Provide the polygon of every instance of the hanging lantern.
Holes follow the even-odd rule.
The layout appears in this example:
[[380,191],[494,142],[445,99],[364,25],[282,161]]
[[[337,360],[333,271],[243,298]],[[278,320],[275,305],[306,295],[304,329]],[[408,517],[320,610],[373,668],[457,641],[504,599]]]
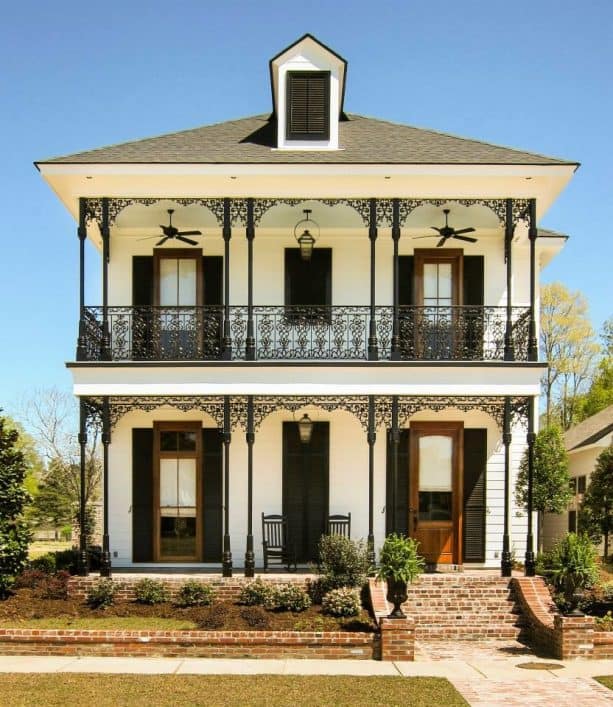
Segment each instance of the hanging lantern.
[[[310,218],[311,209],[303,209],[305,217],[296,223],[294,230],[294,237],[299,244],[301,259],[306,262],[311,261],[312,254],[316,239],[309,229],[316,228],[319,236],[319,227],[317,223]],[[299,236],[298,234],[301,229],[302,232]]]
[[298,422],[298,430],[301,443],[306,445],[310,444],[312,436],[313,428],[313,421],[309,418],[308,414],[305,413],[302,418]]

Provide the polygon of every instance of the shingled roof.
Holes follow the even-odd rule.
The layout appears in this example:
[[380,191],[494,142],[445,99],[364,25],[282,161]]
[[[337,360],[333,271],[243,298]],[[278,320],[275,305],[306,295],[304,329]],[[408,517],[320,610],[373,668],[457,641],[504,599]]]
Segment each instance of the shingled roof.
[[565,433],[564,438],[565,444],[568,451],[597,442],[613,431],[613,404],[603,410],[593,415],[582,422],[572,427]]
[[574,165],[574,162],[522,151],[425,129],[351,114],[340,123],[340,151],[301,151],[275,150],[275,123],[265,114],[100,148],[41,161],[36,164],[148,163],[259,164],[309,163],[326,164],[494,164],[517,165]]

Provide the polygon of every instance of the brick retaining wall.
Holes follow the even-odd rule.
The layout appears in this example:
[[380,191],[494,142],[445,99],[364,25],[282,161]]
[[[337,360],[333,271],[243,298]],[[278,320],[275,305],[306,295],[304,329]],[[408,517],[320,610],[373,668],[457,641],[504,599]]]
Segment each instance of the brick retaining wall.
[[378,637],[371,633],[268,631],[126,631],[78,630],[0,629],[0,654],[11,655],[102,656],[191,657],[224,658],[240,657],[249,658],[286,658],[371,659],[379,651]]
[[[215,576],[210,577],[202,576],[197,577],[181,576],[174,577],[166,575],[155,579],[163,584],[169,592],[171,599],[175,599],[180,588],[187,581],[194,581],[211,586],[215,593],[215,599],[221,601],[237,601],[242,588],[255,580],[240,577],[226,578]],[[134,586],[148,576],[146,575],[118,574],[111,579],[119,586],[116,596],[116,601],[135,601]],[[72,576],[68,583],[68,597],[85,601],[88,592],[101,578],[96,575],[90,575],[86,577]],[[309,578],[302,575],[293,576],[284,574],[283,578],[262,578],[268,584],[275,586],[290,584],[296,584],[306,589]]]

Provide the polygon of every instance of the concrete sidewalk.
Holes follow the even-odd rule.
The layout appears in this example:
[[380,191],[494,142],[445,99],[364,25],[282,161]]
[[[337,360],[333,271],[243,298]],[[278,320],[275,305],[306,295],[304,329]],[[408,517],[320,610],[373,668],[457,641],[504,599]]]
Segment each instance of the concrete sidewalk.
[[[427,676],[447,678],[473,707],[525,707],[529,705],[540,705],[544,707],[600,707],[613,705],[613,692],[593,680],[593,676],[613,675],[613,660],[588,660],[560,661],[539,659],[532,656],[518,656],[492,659],[442,660],[407,662],[383,662],[368,660],[325,660],[293,659],[280,660],[228,659],[198,659],[86,657],[0,656],[0,673],[93,673],[116,674],[230,675],[274,674],[281,675],[316,675],[391,676],[402,677]],[[530,670],[519,667],[523,663],[554,663],[560,669]]]

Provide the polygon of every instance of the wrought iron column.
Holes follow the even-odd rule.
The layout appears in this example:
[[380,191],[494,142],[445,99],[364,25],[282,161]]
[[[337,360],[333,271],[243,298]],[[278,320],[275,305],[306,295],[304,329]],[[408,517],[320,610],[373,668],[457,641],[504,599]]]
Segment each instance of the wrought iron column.
[[399,211],[400,203],[398,198],[392,199],[392,226],[393,252],[393,316],[391,346],[391,360],[400,360],[399,308],[399,258],[400,220]]
[[529,204],[529,232],[530,254],[530,313],[528,343],[528,361],[538,361],[538,343],[536,333],[536,313],[535,309],[536,291],[536,275],[535,246],[538,233],[536,222],[536,199],[530,199]]
[[392,532],[397,532],[397,498],[398,466],[399,444],[400,440],[399,429],[399,405],[398,396],[392,396],[391,421],[392,462],[392,490],[391,494],[392,506]]
[[111,440],[110,421],[110,405],[108,396],[104,396],[103,400],[102,417],[102,432],[101,439],[103,446],[103,527],[102,550],[100,573],[102,577],[111,577],[111,562],[109,538],[109,445]]
[[224,314],[223,328],[222,357],[223,360],[231,360],[232,356],[232,344],[230,320],[230,251],[231,229],[231,201],[228,197],[223,199],[223,229],[222,231],[224,243]]
[[528,402],[528,429],[527,433],[528,473],[527,505],[528,521],[526,544],[525,563],[525,575],[530,577],[535,576],[535,561],[533,531],[533,498],[534,464],[534,445],[536,437],[534,429],[535,398],[530,398]]
[[253,577],[255,573],[255,562],[253,532],[253,447],[255,439],[254,424],[254,407],[253,396],[247,396],[247,416],[246,435],[247,449],[248,497],[247,520],[247,532],[245,562],[245,577]]
[[369,450],[368,473],[368,496],[369,500],[368,513],[368,532],[367,545],[368,559],[371,566],[374,566],[376,560],[374,544],[374,447],[376,440],[375,396],[369,394],[368,401],[368,428],[367,439]]
[[512,559],[510,547],[510,537],[509,533],[510,517],[510,447],[512,439],[511,428],[511,401],[507,395],[504,402],[503,432],[504,456],[504,519],[503,544],[501,562],[501,573],[503,577],[510,577],[512,573]]
[[86,225],[87,199],[82,197],[79,200],[79,223],[78,228],[79,250],[79,321],[78,338],[76,354],[77,361],[85,360],[86,356],[86,340],[85,321],[84,317],[85,313],[85,241],[87,236]]
[[377,199],[371,198],[369,204],[370,208],[369,223],[370,257],[370,315],[368,345],[368,360],[378,360],[378,347],[376,319],[376,241],[378,233],[377,228]]
[[506,199],[505,228],[505,239],[504,248],[505,252],[506,272],[507,304],[506,302],[506,323],[504,341],[504,360],[513,361],[514,355],[512,321],[512,244],[514,230],[513,217],[513,199]]
[[80,449],[80,488],[79,511],[79,526],[80,527],[78,573],[81,576],[88,576],[88,569],[87,535],[86,522],[86,455],[87,433],[86,420],[87,422],[87,413],[84,401],[79,398],[79,428],[78,441]]
[[247,218],[246,235],[248,246],[248,313],[246,339],[246,360],[255,360],[255,342],[253,312],[253,243],[255,236],[254,213],[254,202],[253,198],[247,198]]
[[226,395],[224,398],[224,412],[223,433],[224,455],[224,530],[223,543],[222,566],[222,576],[227,577],[232,577],[232,558],[230,537],[229,530],[229,500],[230,496],[229,491],[230,473],[229,475],[230,457],[229,453],[231,439],[230,398]]
[[102,335],[101,356],[102,360],[110,360],[110,332],[108,318],[108,266],[110,258],[110,238],[109,215],[109,201],[106,197],[102,199],[102,222],[101,231],[103,248],[102,257],[103,264],[102,281],[102,296],[103,300],[102,325]]

